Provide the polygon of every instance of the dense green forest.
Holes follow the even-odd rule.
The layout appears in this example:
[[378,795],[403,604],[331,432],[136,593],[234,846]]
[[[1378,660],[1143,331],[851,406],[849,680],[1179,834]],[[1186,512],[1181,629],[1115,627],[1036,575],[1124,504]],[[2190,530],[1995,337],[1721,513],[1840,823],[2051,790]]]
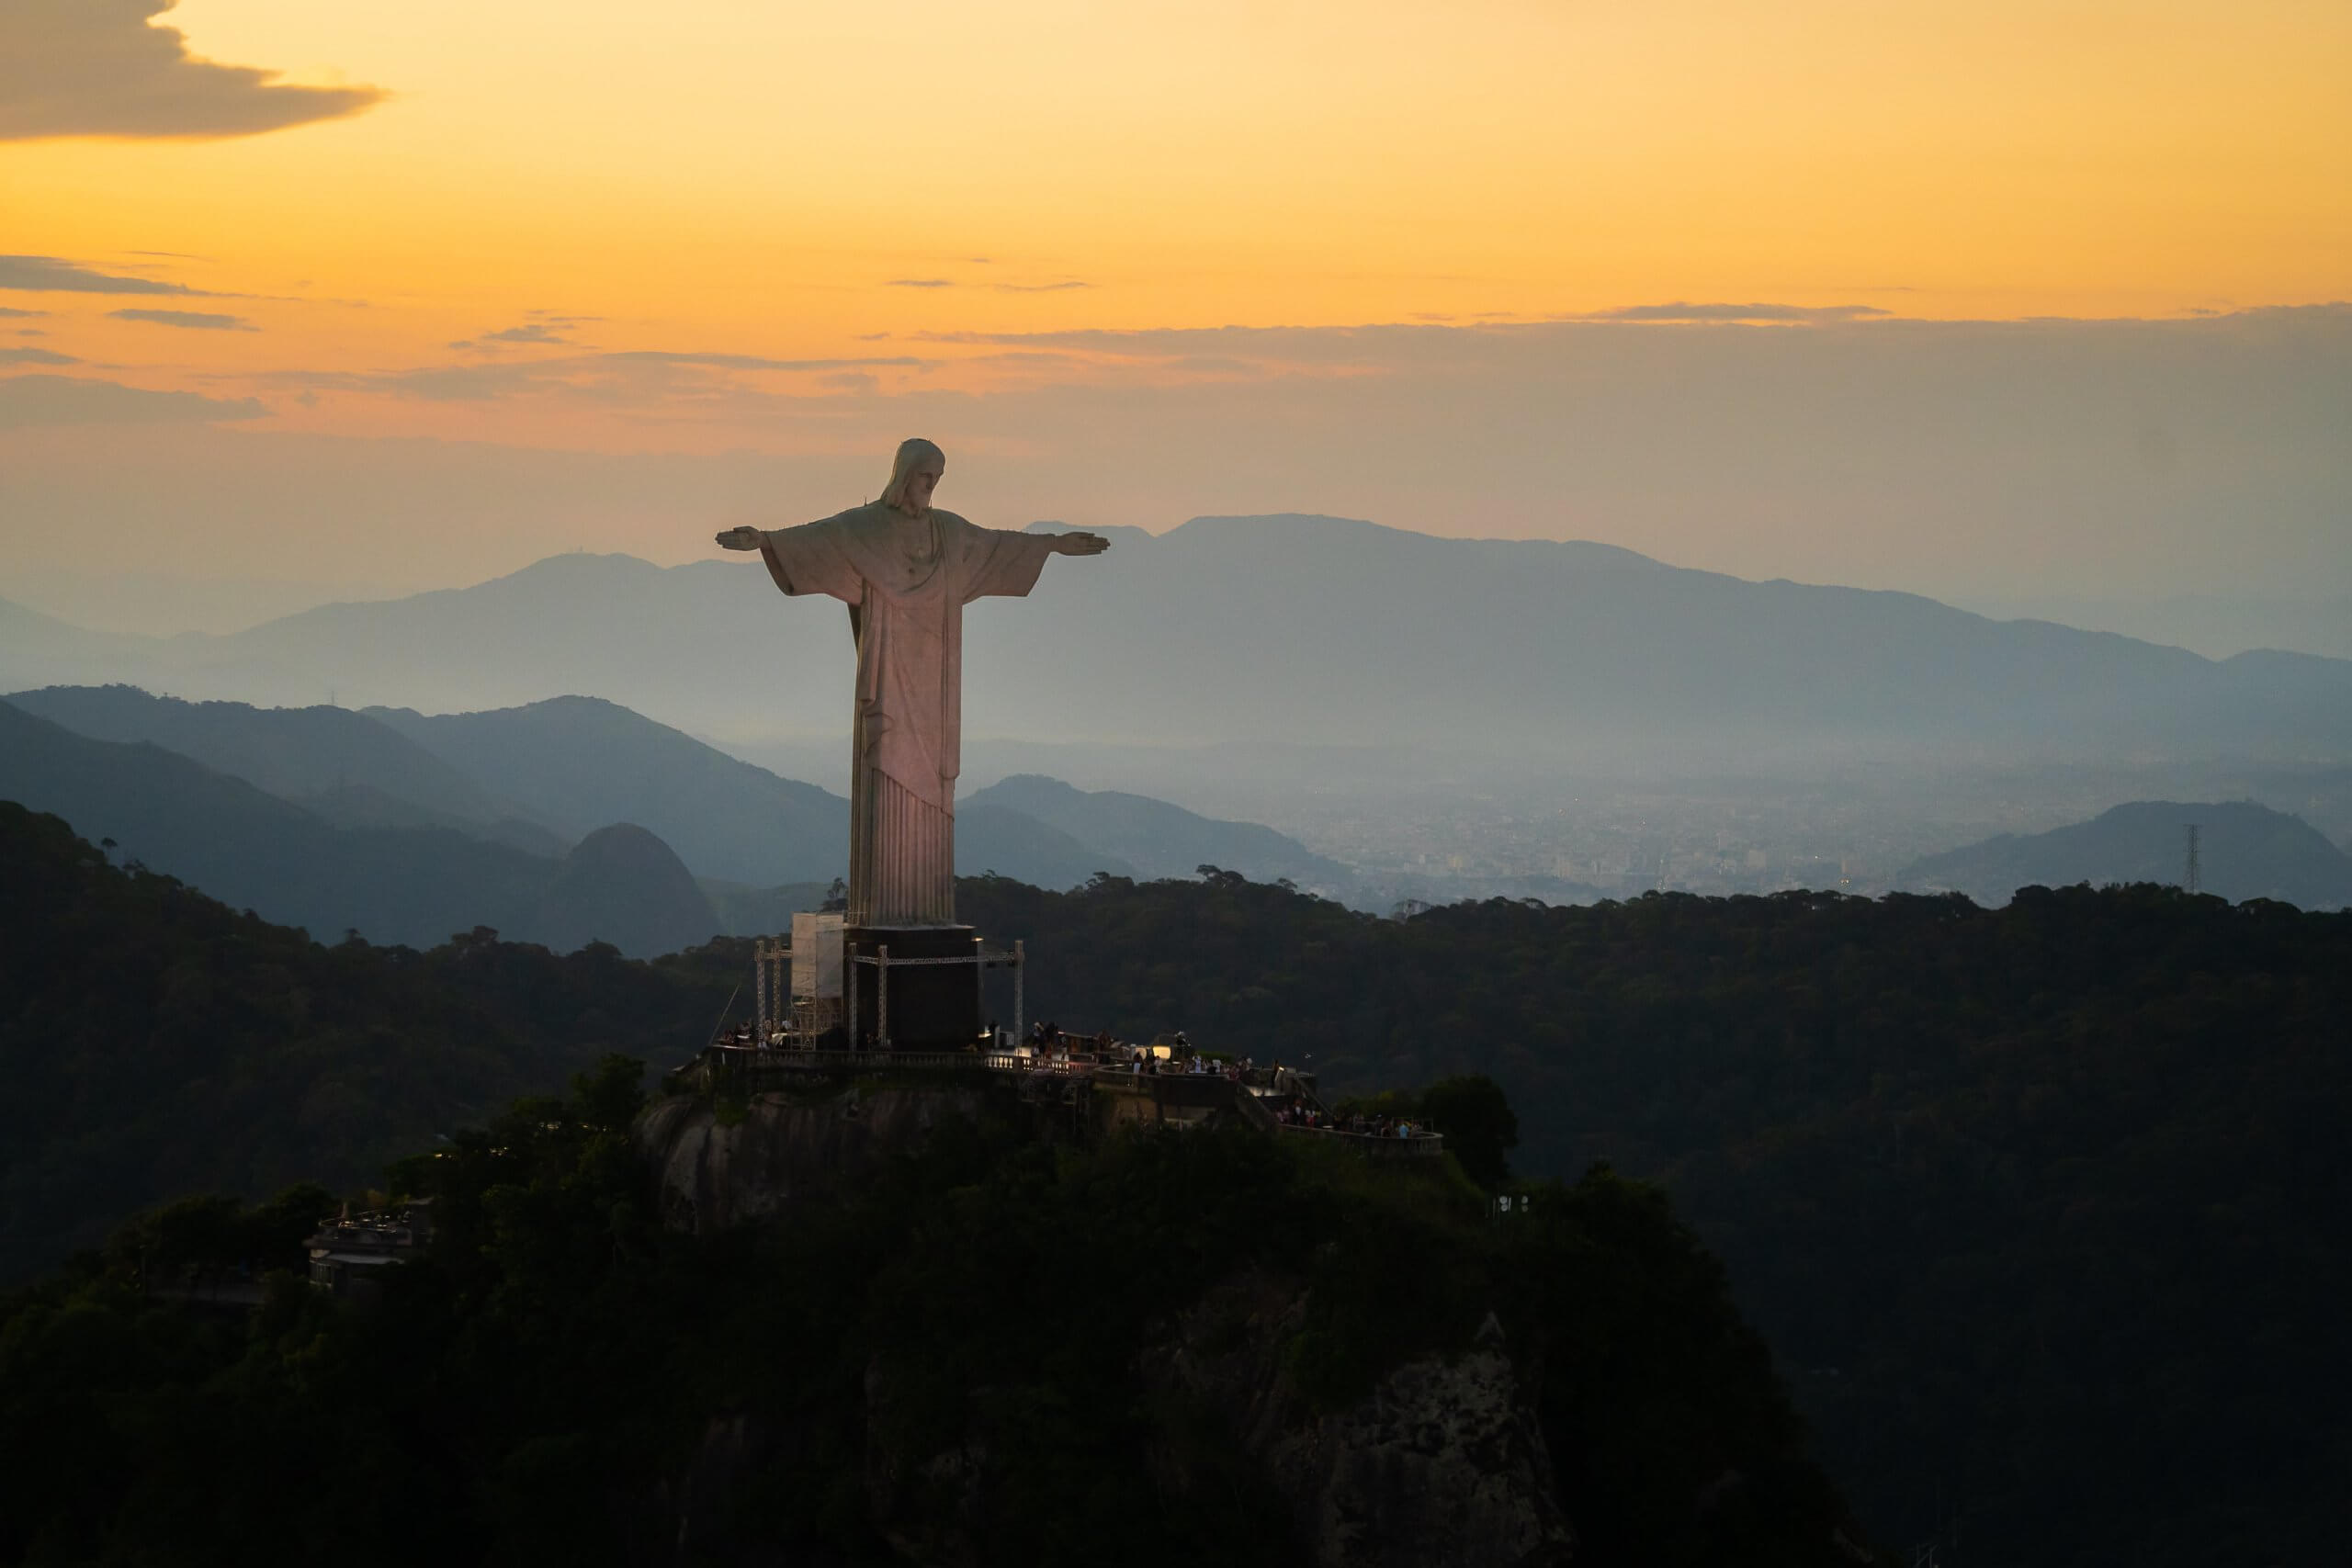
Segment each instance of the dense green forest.
[[[0,1300],[0,1561],[226,1563],[328,1546],[345,1562],[898,1562],[892,1543],[922,1542],[924,1559],[1025,1565],[1303,1562],[1293,1519],[1214,1407],[1140,1371],[1206,1290],[1253,1273],[1304,1288],[1306,1308],[1282,1355],[1305,1412],[1347,1408],[1405,1359],[1463,1350],[1498,1330],[1534,1410],[1583,1564],[1850,1564],[1838,1497],[1813,1464],[1763,1345],[1737,1320],[1719,1269],[1652,1190],[1602,1174],[1537,1191],[1532,1212],[1498,1220],[1483,1192],[1441,1161],[1377,1166],[1318,1141],[1228,1133],[1130,1133],[1087,1149],[1043,1143],[1009,1122],[954,1122],[844,1209],[699,1240],[662,1228],[628,1136],[639,1064],[615,1059],[561,1100],[532,1100],[393,1172],[394,1189],[434,1201],[436,1237],[371,1309],[349,1309],[281,1271],[266,1306],[245,1317],[160,1303],[154,1284],[214,1262],[295,1263],[302,1193],[258,1213],[199,1201],[146,1217],[63,1274]],[[1193,1330],[1189,1351],[1213,1357],[1238,1323]]]
[[[962,884],[963,914],[993,938],[1028,940],[1030,1016],[1134,1035],[1182,1027],[1201,1044],[1314,1067],[1333,1097],[1483,1073],[1509,1091],[1522,1176],[1573,1180],[1597,1159],[1671,1192],[1676,1211],[1726,1265],[1734,1299],[1772,1348],[1826,1466],[1876,1537],[1936,1546],[1941,1565],[2332,1562],[2352,1522],[2352,917],[2140,888],[2029,890],[1997,911],[1954,897],[1659,897],[1572,909],[1493,901],[1388,921],[1216,872],[1187,883],[1109,880],[1064,895],[988,878]],[[112,867],[55,823],[0,808],[0,1064],[17,1090],[0,1117],[7,1254],[19,1279],[142,1205],[204,1190],[263,1198],[291,1180],[380,1185],[382,1164],[616,1047],[666,1065],[698,1041],[744,966],[749,942],[724,942],[651,965],[470,939],[428,953],[305,942],[161,879]]]
[[427,952],[348,941],[330,946],[226,908],[168,877],[114,865],[55,818],[0,801],[0,1282],[22,1278],[98,1239],[131,1211],[179,1194],[216,1190],[259,1195],[304,1179],[354,1190],[377,1182],[386,1163],[617,1049],[677,1060],[702,1043],[740,976],[729,954],[632,964],[604,945],[560,956],[478,932]]
[[2352,918],[2146,887],[2028,889],[1999,911],[1945,896],[1859,899],[1819,892],[1718,900],[1670,894],[1584,908],[1487,902],[1386,921],[1215,872],[1197,883],[1100,884],[1068,896],[994,881],[965,884],[962,912],[987,931],[1029,942],[1031,994],[1069,1021],[1134,1032],[1183,1026],[1197,1042],[1315,1067],[1340,1091],[1482,1072],[1504,1084],[1519,1116],[1521,1168],[1558,1175],[1600,1159],[1662,1183],[1729,1269],[1736,1293],[1794,1382],[1826,1461],[1871,1527],[1902,1542],[1939,1541],[1945,1564],[2335,1562],[2352,1523]]

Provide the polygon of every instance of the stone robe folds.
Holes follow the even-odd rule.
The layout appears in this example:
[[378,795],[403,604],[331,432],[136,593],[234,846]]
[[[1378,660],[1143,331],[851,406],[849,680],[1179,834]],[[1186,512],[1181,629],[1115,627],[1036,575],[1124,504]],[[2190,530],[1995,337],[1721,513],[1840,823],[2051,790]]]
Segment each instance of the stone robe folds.
[[960,769],[961,608],[983,595],[1026,596],[1054,549],[1054,536],[981,528],[935,507],[919,520],[878,502],[811,524],[762,534],[761,553],[778,588],[786,594],[824,594],[846,601],[858,654],[853,744],[850,926],[897,927],[954,925],[954,790]]

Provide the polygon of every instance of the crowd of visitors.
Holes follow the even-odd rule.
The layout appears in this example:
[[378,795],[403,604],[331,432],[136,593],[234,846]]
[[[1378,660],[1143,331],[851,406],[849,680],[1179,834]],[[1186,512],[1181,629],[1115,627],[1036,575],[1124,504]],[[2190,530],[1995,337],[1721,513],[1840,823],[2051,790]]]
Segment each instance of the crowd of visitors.
[[[1140,1045],[1116,1040],[1107,1032],[1086,1035],[1069,1033],[1049,1020],[1033,1023],[1026,1040],[1008,1052],[1016,1058],[1033,1060],[1057,1066],[1089,1066],[1124,1069],[1135,1075],[1220,1076],[1238,1082],[1255,1067],[1250,1058],[1216,1058],[1194,1049],[1182,1031]],[[999,1032],[999,1049],[1007,1049]]]
[[[1261,1072],[1250,1057],[1221,1057],[1195,1049],[1184,1032],[1178,1031],[1141,1044],[1119,1041],[1106,1031],[1087,1034],[1065,1031],[1052,1020],[1032,1022],[1025,1037],[1016,1043],[991,1021],[986,1032],[1000,1056],[1012,1059],[1005,1065],[1063,1072],[1110,1071],[1143,1076],[1214,1077],[1250,1085],[1281,1126],[1363,1137],[1405,1139],[1434,1135],[1426,1123],[1408,1118],[1329,1111],[1316,1099],[1307,1084],[1279,1065]],[[746,1050],[756,1044],[756,1030],[748,1023],[722,1030],[715,1044]]]
[[1274,1109],[1276,1119],[1282,1124],[1363,1136],[1408,1138],[1430,1134],[1425,1122],[1383,1115],[1333,1114],[1302,1096],[1293,1095]]

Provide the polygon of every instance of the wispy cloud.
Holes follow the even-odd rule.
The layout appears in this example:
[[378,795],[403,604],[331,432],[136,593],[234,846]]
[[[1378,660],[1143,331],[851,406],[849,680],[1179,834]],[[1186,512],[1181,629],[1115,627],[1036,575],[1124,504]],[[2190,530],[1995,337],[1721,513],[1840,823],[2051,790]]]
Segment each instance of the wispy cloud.
[[1035,284],[1000,283],[990,286],[1001,291],[1022,293],[1054,292],[1088,289],[1095,286],[1083,280],[1065,280],[1054,282]]
[[564,335],[564,328],[552,321],[534,321],[482,334],[478,341],[481,343],[532,344],[569,344],[573,341]]
[[186,391],[158,391],[101,379],[45,374],[28,374],[0,378],[0,428],[54,424],[192,423],[238,421],[266,416],[267,408],[254,398],[222,400]]
[[582,325],[603,321],[604,317],[572,314],[536,308],[526,312],[527,320],[516,325],[482,333],[477,337],[452,342],[448,346],[460,349],[508,344],[578,346],[575,340],[567,334]]
[[58,257],[25,254],[0,254],[0,289],[37,292],[66,292],[187,296],[204,295],[207,291],[160,280],[104,273]]
[[944,278],[895,278],[886,280],[884,287],[923,289],[953,288],[953,280]]
[[0,318],[27,318],[46,315],[41,311],[0,306]]
[[1842,305],[1810,307],[1773,303],[1675,303],[1625,307],[1559,318],[1563,320],[1667,323],[1677,322],[1833,322],[1887,316],[1890,311],[1865,305]]
[[254,332],[259,330],[243,318],[228,314],[154,309],[119,309],[107,313],[110,317],[176,328],[196,330]]
[[81,363],[75,356],[40,348],[0,348],[0,366],[32,364],[56,366]]
[[702,366],[738,369],[784,371],[820,371],[865,367],[920,367],[929,362],[917,356],[870,356],[789,360],[719,353],[658,351],[621,351],[600,355],[600,359],[612,362],[637,362]]
[[339,390],[413,398],[430,401],[475,401],[531,395],[604,404],[641,402],[650,407],[666,402],[708,400],[749,393],[755,389],[738,378],[744,373],[811,373],[822,376],[892,367],[920,368],[931,362],[916,356],[786,359],[714,352],[639,350],[368,372],[278,371],[249,378],[257,384],[309,390]]
[[149,23],[171,8],[175,0],[9,0],[6,9],[8,47],[0,52],[0,141],[64,137],[155,138],[223,138],[254,134],[357,113],[383,101],[385,92],[373,86],[322,87],[278,84],[276,71],[217,63],[190,56],[178,28]]

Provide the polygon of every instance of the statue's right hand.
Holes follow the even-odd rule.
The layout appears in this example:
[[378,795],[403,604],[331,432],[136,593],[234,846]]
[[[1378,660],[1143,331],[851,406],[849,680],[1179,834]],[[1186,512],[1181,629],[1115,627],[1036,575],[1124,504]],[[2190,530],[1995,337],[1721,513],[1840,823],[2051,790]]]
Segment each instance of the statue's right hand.
[[752,550],[759,548],[761,544],[761,530],[749,526],[739,526],[719,533],[715,536],[716,542],[723,547],[732,550]]

